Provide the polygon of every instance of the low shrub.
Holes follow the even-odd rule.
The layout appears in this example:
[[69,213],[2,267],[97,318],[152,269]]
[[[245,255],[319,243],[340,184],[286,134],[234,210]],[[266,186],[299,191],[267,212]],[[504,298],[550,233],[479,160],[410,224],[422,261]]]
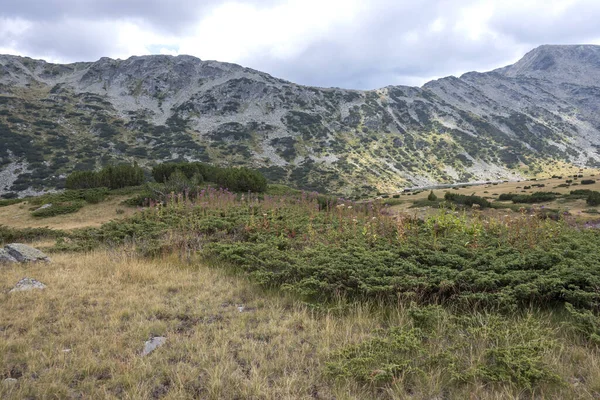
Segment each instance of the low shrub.
[[42,218],[46,218],[66,214],[74,213],[78,211],[85,205],[84,201],[78,200],[80,201],[73,201],[61,203],[54,203],[49,207],[41,209],[36,210],[31,213],[33,217]]
[[17,242],[30,242],[39,240],[63,237],[68,235],[63,231],[46,228],[27,228],[21,229],[0,225],[0,245]]
[[536,192],[529,195],[517,195],[512,198],[513,203],[523,203],[530,204],[544,202],[552,201],[556,199],[561,194],[553,192]]
[[236,168],[238,167],[223,168],[197,162],[192,163],[182,162],[178,163],[163,163],[154,167],[151,174],[158,183],[167,183],[172,175],[177,171],[188,179],[193,180],[199,183],[205,181],[214,183],[235,192],[252,192],[261,193],[266,191],[268,186],[267,181],[263,174],[258,171],[249,169],[244,167]]
[[585,179],[580,181],[581,185],[590,185],[595,183],[595,180],[589,179]]
[[489,201],[479,196],[471,195],[470,196],[451,193],[447,192],[444,197],[446,200],[454,203],[471,207],[475,204],[479,205],[482,208],[489,208],[491,204]]
[[589,194],[586,200],[587,205],[592,206],[596,206],[600,205],[600,192],[594,191]]
[[[423,387],[429,377],[428,372],[432,366],[441,367],[447,374],[447,378],[460,382],[476,381],[486,384],[509,383],[525,389],[530,389],[540,384],[563,384],[562,380],[545,360],[544,353],[556,345],[551,332],[539,319],[509,318],[495,315],[454,317],[441,307],[433,305],[419,307],[413,304],[409,311],[411,319],[405,326],[396,326],[376,331],[371,337],[357,344],[349,345],[334,353],[327,365],[327,373],[334,378],[380,387],[393,383],[405,387]],[[468,367],[458,360],[456,354],[473,352],[473,342],[485,341],[491,344]],[[434,345],[441,342],[445,343],[444,349]],[[443,325],[443,330],[435,328]],[[481,329],[482,324],[488,328]]]
[[108,191],[106,190],[90,189],[83,192],[83,198],[87,203],[92,204],[97,204],[105,200],[108,194]]
[[51,203],[62,203],[82,200],[91,204],[95,204],[105,200],[109,193],[108,188],[95,188],[91,189],[67,190],[63,192],[46,194],[41,196],[33,197],[28,199],[29,203],[33,205],[41,205]]
[[144,181],[144,171],[135,163],[132,165],[125,164],[119,165],[110,165],[103,168],[99,171],[76,171],[72,173],[67,177],[65,185],[66,189],[86,189],[104,187],[112,189],[124,188],[124,187],[141,185]]
[[498,198],[498,200],[503,201],[512,201],[512,199],[519,195],[512,193],[502,193]]
[[[596,319],[600,295],[598,291],[600,255],[600,236],[596,230],[573,228],[563,220],[556,222],[551,220],[556,210],[550,210],[536,219],[524,214],[498,220],[480,215],[475,219],[443,208],[434,216],[419,220],[408,216],[390,216],[380,202],[359,203],[311,194],[290,197],[242,196],[224,190],[208,189],[193,203],[180,197],[164,206],[150,208],[125,219],[108,223],[99,228],[76,231],[70,234],[70,241],[61,244],[61,249],[84,250],[103,244],[109,246],[125,243],[135,243],[143,255],[158,255],[181,251],[187,253],[201,250],[203,256],[232,265],[266,287],[282,289],[315,303],[324,302],[341,297],[349,300],[414,301],[425,304],[435,302],[454,305],[457,310],[485,309],[508,313],[514,313],[532,306],[553,308],[562,307],[567,302],[578,310],[589,310]],[[491,355],[487,360],[492,376],[501,377],[504,363],[511,354],[520,359],[520,354],[507,353]],[[428,317],[419,316],[418,329],[426,329]],[[474,196],[464,196],[469,201],[478,199]]]
[[24,201],[24,199],[14,198],[16,199],[6,199],[0,200],[0,207],[10,206],[11,205],[20,203]]
[[578,190],[574,190],[570,191],[569,195],[565,196],[566,198],[571,199],[587,199],[591,193],[593,193],[594,192],[588,189],[576,189]]

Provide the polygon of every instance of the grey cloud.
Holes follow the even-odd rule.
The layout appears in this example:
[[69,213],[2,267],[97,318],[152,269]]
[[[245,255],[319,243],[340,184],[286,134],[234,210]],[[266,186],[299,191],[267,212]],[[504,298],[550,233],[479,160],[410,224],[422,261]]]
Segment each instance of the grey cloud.
[[116,32],[112,31],[106,24],[98,23],[90,23],[74,20],[76,21],[52,22],[40,22],[20,36],[13,39],[17,47],[26,54],[30,54],[70,61],[81,61],[94,60],[113,51],[113,44],[116,40]]
[[587,40],[599,39],[600,35],[600,26],[598,22],[600,18],[600,3],[596,0],[581,0],[570,3],[562,13],[554,13],[545,6],[533,13],[519,8],[513,8],[495,14],[490,22],[492,28],[506,36],[518,41],[533,44],[583,44]]
[[21,18],[29,21],[38,22],[54,23],[69,19],[79,19],[95,21],[109,19],[140,19],[154,26],[166,31],[179,32],[185,27],[194,22],[200,17],[201,13],[219,2],[210,0],[200,2],[192,0],[61,0],[3,0],[0,15],[11,18]]
[[[259,54],[246,61],[254,68],[263,69],[289,80],[319,86],[333,86],[372,89],[394,84],[422,82],[433,76],[439,76],[476,69],[486,69],[502,66],[504,62],[514,56],[515,47],[512,40],[500,41],[485,37],[481,40],[471,41],[449,27],[441,32],[429,32],[429,26],[439,16],[446,17],[450,24],[457,20],[456,10],[450,3],[434,0],[426,0],[405,5],[390,1],[378,1],[368,14],[361,16],[361,21],[346,30],[341,29],[336,36],[313,43],[297,58],[284,62],[270,58],[265,54]],[[405,39],[406,32],[413,32],[418,38],[413,42]]]

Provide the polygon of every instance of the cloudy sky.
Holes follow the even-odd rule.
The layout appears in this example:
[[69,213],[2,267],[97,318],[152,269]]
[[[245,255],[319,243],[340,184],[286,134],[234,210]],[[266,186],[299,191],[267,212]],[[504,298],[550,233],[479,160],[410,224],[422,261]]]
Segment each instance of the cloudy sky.
[[205,59],[233,62],[299,83],[318,86],[369,89],[395,84],[420,85],[431,79],[475,70],[484,71],[512,63],[529,50],[541,44],[600,44],[600,0],[283,0],[0,0],[0,53],[24,55],[56,62],[93,61],[103,56],[118,58],[148,54],[189,54]]

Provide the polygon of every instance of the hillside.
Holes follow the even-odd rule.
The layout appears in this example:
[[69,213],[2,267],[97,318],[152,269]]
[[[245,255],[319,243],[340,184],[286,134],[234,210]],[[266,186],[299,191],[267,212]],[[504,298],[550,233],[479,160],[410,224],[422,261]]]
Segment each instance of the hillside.
[[0,194],[6,197],[29,194],[62,185],[65,175],[73,170],[90,169],[113,162],[138,160],[143,166],[170,159],[196,160],[229,165],[247,165],[261,169],[272,181],[288,183],[304,189],[334,192],[346,195],[373,194],[378,191],[396,191],[406,186],[481,180],[510,180],[550,173],[565,165],[599,167],[600,125],[600,46],[542,46],[530,52],[516,64],[486,73],[470,73],[429,82],[421,88],[392,86],[370,91],[316,88],[297,85],[239,65],[197,59],[190,56],[148,56],[61,65],[9,55],[0,55]]

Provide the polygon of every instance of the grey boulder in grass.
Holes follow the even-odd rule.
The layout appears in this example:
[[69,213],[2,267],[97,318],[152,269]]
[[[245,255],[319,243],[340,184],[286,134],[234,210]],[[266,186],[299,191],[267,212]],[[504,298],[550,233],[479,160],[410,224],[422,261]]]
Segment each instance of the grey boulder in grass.
[[10,290],[9,293],[36,290],[42,290],[46,288],[46,285],[34,279],[30,278],[22,278],[15,286],[15,287]]
[[[15,260],[22,263],[29,262],[50,262],[49,257],[44,253],[37,249],[27,245],[19,243],[13,243],[5,246],[3,250],[7,254]],[[0,263],[2,260],[2,252],[0,252]],[[9,263],[11,261],[7,259]]]
[[13,256],[9,254],[9,252],[2,248],[0,248],[0,264],[18,263],[16,262],[18,262]]

